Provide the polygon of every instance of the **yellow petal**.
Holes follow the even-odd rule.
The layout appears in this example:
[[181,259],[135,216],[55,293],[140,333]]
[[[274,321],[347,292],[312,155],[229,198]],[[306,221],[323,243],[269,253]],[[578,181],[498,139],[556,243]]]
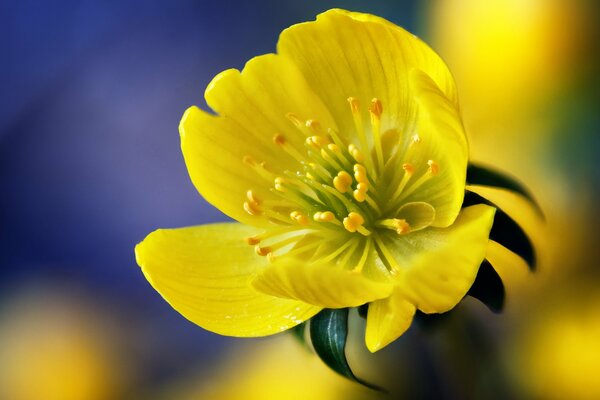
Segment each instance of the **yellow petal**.
[[422,41],[403,29],[381,18],[370,15],[333,9],[319,15],[316,21],[293,25],[281,34],[277,48],[279,54],[293,60],[335,118],[341,134],[349,136],[354,132],[353,120],[346,99],[352,96],[360,101],[364,122],[369,120],[368,105],[373,97],[381,100],[384,109],[381,119],[381,130],[396,129],[403,132],[412,132],[416,110],[410,83],[410,70],[417,68],[430,75],[451,101],[456,103],[456,93],[453,79],[441,59]]
[[[250,189],[261,199],[276,199],[269,190],[273,185],[274,176],[281,174],[287,169],[294,171],[300,166],[295,159],[273,142],[275,134],[281,135],[290,146],[303,153],[305,135],[285,115],[291,112],[297,114],[299,118],[316,120],[326,127],[336,128],[325,107],[320,104],[320,100],[311,90],[294,64],[273,54],[253,58],[249,61],[242,72],[234,69],[227,70],[216,76],[207,88],[205,95],[207,102],[220,116],[214,116],[195,107],[189,108],[183,116],[180,126],[183,153],[190,176],[197,189],[209,202],[231,217],[241,222],[258,226],[264,226],[269,223],[263,218],[249,215],[243,208],[246,192]],[[257,163],[266,163],[266,168],[274,175],[266,180],[242,160],[248,155]]]
[[400,288],[396,288],[390,297],[372,302],[369,306],[367,321],[365,341],[368,349],[372,352],[378,351],[399,337],[410,327],[416,310],[415,306],[406,296]]
[[410,227],[410,232],[413,232],[421,230],[431,225],[435,218],[435,209],[430,204],[423,202],[414,202],[410,203],[406,203],[399,209],[397,217],[406,220]]
[[493,221],[495,209],[485,205],[475,205],[464,209],[451,227],[443,229],[432,229],[416,233],[412,239],[423,247],[420,257],[415,257],[402,278],[402,282],[418,309],[426,313],[441,313],[450,310],[463,298],[474,281],[479,267],[485,256],[489,234]]
[[270,266],[259,273],[252,283],[255,288],[264,293],[284,298],[297,299],[303,302],[327,308],[334,308],[355,307],[390,295],[393,286],[388,283],[374,281],[361,274],[335,265],[316,263],[311,263],[290,257],[277,260]]
[[297,301],[270,296],[256,291],[250,285],[251,276],[264,264],[264,259],[255,255],[252,247],[245,243],[244,238],[257,233],[254,229],[235,223],[227,223],[169,230],[158,230],[152,233],[136,247],[136,258],[145,276],[155,289],[178,311],[189,320],[208,330],[224,335],[246,337],[270,335],[292,327],[310,318],[318,312],[320,308]]
[[430,173],[425,171],[430,168],[427,163],[434,162],[436,173],[410,194],[404,201],[424,201],[430,204],[435,208],[436,214],[432,226],[437,227],[446,227],[453,223],[459,212],[463,201],[466,179],[466,170],[468,162],[468,147],[459,111],[455,104],[447,98],[431,77],[421,71],[413,70],[411,74],[413,87],[419,106],[419,114],[416,127],[420,140],[419,144],[414,147],[410,162],[417,168],[416,175]]

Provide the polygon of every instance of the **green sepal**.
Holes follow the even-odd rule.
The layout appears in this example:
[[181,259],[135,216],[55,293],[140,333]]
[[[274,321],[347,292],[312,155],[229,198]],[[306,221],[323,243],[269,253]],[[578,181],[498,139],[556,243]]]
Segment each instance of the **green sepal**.
[[528,200],[542,219],[545,218],[541,208],[529,190],[515,178],[511,177],[500,172],[477,164],[469,163],[467,170],[467,176],[466,178],[467,184],[487,186],[509,190],[518,193]]
[[497,242],[522,258],[526,261],[532,271],[536,270],[536,253],[531,241],[522,228],[509,216],[496,205],[492,202],[473,192],[466,191],[462,207],[465,207],[476,204],[486,204],[496,208],[494,220],[490,233],[489,238]]
[[381,388],[357,378],[352,371],[347,361],[345,353],[345,348],[348,332],[348,315],[349,311],[346,307],[345,309],[324,309],[310,320],[310,335],[313,347],[316,353],[326,365],[339,374],[349,379],[375,390],[383,391]]
[[502,281],[500,277],[489,261],[485,260],[481,264],[474,282],[467,294],[468,295],[477,299],[487,306],[493,312],[498,313],[502,311],[504,305],[505,295],[505,289]]

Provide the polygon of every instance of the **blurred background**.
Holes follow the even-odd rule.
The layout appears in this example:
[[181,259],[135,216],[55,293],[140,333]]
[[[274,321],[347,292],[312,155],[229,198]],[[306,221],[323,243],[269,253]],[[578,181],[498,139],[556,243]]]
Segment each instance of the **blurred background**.
[[292,24],[313,19],[318,13],[333,7],[373,13],[389,19],[425,39],[448,63],[456,78],[473,159],[512,173],[533,190],[547,215],[544,223],[517,197],[491,192],[530,233],[539,251],[539,270],[532,275],[518,258],[510,256],[499,270],[508,291],[505,313],[496,316],[475,301],[467,301],[436,323],[416,324],[397,343],[372,356],[361,345],[361,320],[355,319],[348,356],[358,375],[389,388],[393,396],[428,398],[600,398],[600,279],[596,230],[599,225],[600,176],[597,151],[600,147],[600,103],[599,12],[596,0],[550,0],[276,1],[59,1],[0,1],[0,400],[225,399],[376,398],[380,396],[336,376],[288,336],[246,340],[221,337],[194,326],[169,307],[144,279],[133,257],[133,247],[155,228],[194,225],[227,219],[198,196],[188,177],[180,151],[177,127],[183,111],[191,104],[204,105],[203,90],[215,74],[230,67],[241,68],[250,57],[274,51],[279,31]]

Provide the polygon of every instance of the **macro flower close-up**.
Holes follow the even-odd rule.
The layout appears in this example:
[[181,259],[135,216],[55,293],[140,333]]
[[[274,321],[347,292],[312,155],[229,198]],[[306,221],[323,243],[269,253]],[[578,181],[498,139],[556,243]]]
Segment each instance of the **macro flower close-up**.
[[417,310],[427,314],[448,312],[467,294],[486,255],[495,208],[483,203],[464,207],[469,149],[460,116],[454,80],[444,63],[421,39],[377,16],[334,9],[319,15],[316,21],[293,25],[280,35],[276,53],[255,57],[240,71],[231,68],[217,75],[206,89],[205,98],[214,113],[192,106],[185,112],[180,125],[182,151],[191,179],[202,196],[236,222],[157,230],[136,247],[137,260],[149,282],[180,313],[203,328],[223,335],[250,337],[276,334],[308,320],[323,309],[340,309],[368,305],[365,341],[370,352],[378,351],[407,331]]

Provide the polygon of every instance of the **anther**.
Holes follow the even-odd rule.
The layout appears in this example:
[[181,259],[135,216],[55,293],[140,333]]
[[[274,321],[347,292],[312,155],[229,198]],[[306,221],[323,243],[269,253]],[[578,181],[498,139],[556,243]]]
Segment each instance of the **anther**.
[[327,145],[328,149],[332,152],[337,154],[341,154],[341,150],[340,149],[336,144],[332,143],[331,143]]
[[395,219],[387,219],[376,222],[376,226],[388,229],[395,230],[398,235],[406,234],[410,232],[411,229],[410,226],[406,220],[394,218]]
[[296,222],[301,225],[306,225],[310,222],[307,216],[298,211],[292,211],[290,214],[290,218]]
[[414,167],[409,163],[404,163],[402,167],[406,174],[411,175],[414,173]]
[[350,187],[352,183],[352,177],[345,171],[340,171],[337,175],[333,180],[333,184],[336,189],[341,193],[345,193],[345,192],[349,191]]
[[271,249],[268,247],[261,247],[258,245],[257,244],[254,248],[256,254],[260,256],[267,256],[270,252],[271,254]]
[[382,104],[380,100],[374,97],[371,101],[371,105],[369,109],[370,113],[376,117],[377,119],[381,116],[383,109]]
[[256,161],[250,156],[249,155],[245,155],[242,159],[242,162],[247,165],[251,166],[255,166],[256,165]]
[[321,132],[321,126],[319,122],[314,120],[307,120],[305,126],[306,124],[306,127],[318,133]]
[[286,142],[286,141],[283,135],[279,134],[275,134],[273,137],[273,142],[278,145],[281,146],[283,146]]
[[428,173],[434,176],[438,174],[439,170],[439,166],[436,162],[432,160],[428,160],[427,165],[428,163]]
[[355,212],[350,212],[347,217],[344,218],[343,223],[344,228],[348,231],[353,233],[357,231],[365,236],[367,236],[372,233],[363,227],[364,222],[364,218],[359,213]]
[[416,134],[411,137],[411,143],[417,144],[421,142],[421,137],[417,134]]
[[300,119],[296,114],[290,112],[286,114],[286,118],[292,122],[296,127],[301,128],[303,125],[302,121]]
[[284,192],[287,190],[284,185],[286,183],[287,183],[285,179],[281,177],[276,177],[274,181],[274,187],[277,191]]
[[330,211],[327,211],[323,212],[317,212],[313,215],[313,219],[318,222],[330,222],[335,220],[335,218],[334,214]]
[[249,202],[258,205],[260,205],[261,201],[255,196],[252,190],[248,190],[246,193],[246,196]]
[[358,162],[364,162],[364,155],[354,144],[350,144],[348,147],[348,151],[354,159]]
[[355,164],[353,168],[354,170],[354,176],[358,183],[359,182],[366,182],[368,181],[367,174],[366,170],[364,166],[360,164]]
[[247,237],[246,240],[247,244],[250,245],[256,245],[260,243],[261,239],[257,237]]
[[254,202],[248,202],[248,201],[243,203],[243,207],[245,211],[249,214],[254,216],[262,214],[258,204]]
[[360,105],[359,100],[354,97],[348,97],[347,100],[350,105],[352,113],[359,113],[360,111]]

